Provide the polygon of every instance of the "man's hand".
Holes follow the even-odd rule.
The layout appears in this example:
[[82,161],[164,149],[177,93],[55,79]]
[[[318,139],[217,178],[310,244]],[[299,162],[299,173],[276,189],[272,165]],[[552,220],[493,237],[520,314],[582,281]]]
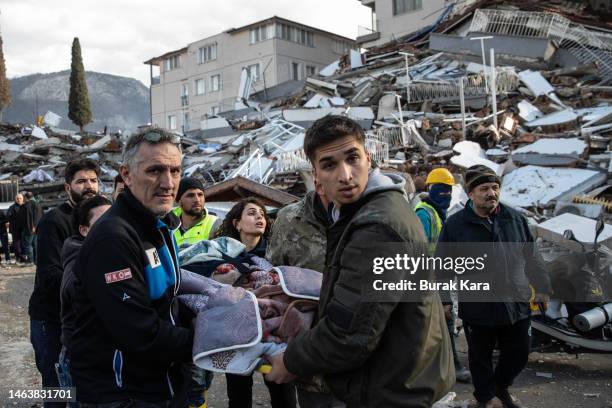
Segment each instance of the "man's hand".
[[283,361],[284,353],[279,353],[273,356],[265,356],[267,360],[271,363],[272,367],[271,372],[263,377],[268,381],[274,382],[278,384],[281,384],[293,381],[297,377],[290,373],[286,368]]

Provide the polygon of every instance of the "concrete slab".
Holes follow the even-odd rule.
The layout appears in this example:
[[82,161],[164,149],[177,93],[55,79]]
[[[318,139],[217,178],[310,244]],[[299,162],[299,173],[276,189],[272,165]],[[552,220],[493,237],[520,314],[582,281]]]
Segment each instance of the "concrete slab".
[[530,165],[516,169],[503,177],[500,197],[503,202],[514,207],[548,206],[559,200],[570,199],[573,195],[586,192],[604,183],[607,179],[607,174],[593,170],[562,168],[551,168]]
[[455,165],[466,169],[474,165],[480,164],[488,167],[495,171],[497,175],[502,175],[502,166],[492,161],[487,159],[485,153],[478,143],[467,141],[462,141],[454,145],[453,150],[460,155],[451,158],[451,163]]
[[563,139],[559,138],[551,138],[549,139],[541,139],[535,142],[517,149],[513,151],[512,156],[513,161],[519,164],[529,164],[545,166],[570,166],[575,164],[585,152],[588,147],[587,143],[583,140],[576,138]]
[[[538,234],[544,238],[554,242],[558,242],[565,241],[563,234],[566,229],[571,229],[576,239],[580,242],[587,244],[592,244],[595,237],[595,230],[596,220],[569,213],[565,213],[550,219],[542,223],[537,225]],[[606,224],[598,239],[598,242],[609,247],[612,247],[612,225]]]

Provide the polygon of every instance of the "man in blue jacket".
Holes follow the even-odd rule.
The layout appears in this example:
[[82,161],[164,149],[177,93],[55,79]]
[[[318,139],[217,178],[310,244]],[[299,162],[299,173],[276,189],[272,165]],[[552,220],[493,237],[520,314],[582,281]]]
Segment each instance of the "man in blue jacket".
[[179,184],[181,169],[180,137],[161,129],[149,127],[130,137],[125,147],[120,173],[127,187],[112,207],[95,225],[85,241],[74,266],[76,296],[72,304],[76,314],[76,327],[67,347],[71,354],[71,372],[76,389],[76,396],[82,407],[112,407],[130,403],[132,407],[167,407],[179,387],[181,362],[190,361],[194,332],[179,325],[178,303],[175,298],[180,284],[180,272],[173,232],[179,225],[178,219],[171,211]]

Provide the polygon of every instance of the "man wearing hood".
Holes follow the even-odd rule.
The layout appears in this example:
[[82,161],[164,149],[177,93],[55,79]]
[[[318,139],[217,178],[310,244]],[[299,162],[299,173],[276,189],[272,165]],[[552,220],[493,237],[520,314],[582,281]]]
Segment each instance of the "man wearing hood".
[[[325,268],[319,301],[318,318],[311,329],[290,341],[285,353],[270,358],[273,368],[267,379],[278,382],[291,381],[295,376],[306,377],[322,374],[334,397],[350,407],[429,407],[449,390],[455,380],[442,304],[437,294],[430,291],[412,302],[402,302],[400,294],[387,292],[379,299],[368,297],[372,275],[372,254],[382,254],[388,257],[396,256],[398,245],[416,248],[419,254],[426,249],[426,242],[420,223],[409,205],[403,187],[404,181],[400,176],[382,174],[377,170],[371,170],[371,158],[365,150],[365,133],[355,121],[342,116],[327,116],[314,123],[305,136],[304,149],[314,168],[314,175],[330,204],[328,210],[330,225],[327,231],[327,246]],[[398,268],[388,271],[396,279],[408,279],[409,272]]]
[[[428,175],[425,182],[428,187],[428,193],[415,207],[415,213],[423,225],[424,230],[430,246],[430,255],[434,254],[437,241],[447,216],[447,211],[450,206],[452,193],[452,187],[455,183],[453,175],[445,168],[435,168]],[[445,316],[447,321],[453,354],[453,358],[455,367],[456,380],[460,382],[467,383],[471,382],[471,376],[469,370],[461,365],[456,350],[454,329],[455,321],[452,310],[452,304],[445,306]]]

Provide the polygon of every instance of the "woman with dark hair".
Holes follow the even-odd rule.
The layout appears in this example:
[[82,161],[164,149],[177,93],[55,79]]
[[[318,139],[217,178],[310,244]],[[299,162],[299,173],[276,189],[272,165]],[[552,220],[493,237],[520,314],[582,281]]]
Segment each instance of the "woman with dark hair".
[[[246,246],[245,252],[264,258],[271,225],[264,204],[255,198],[249,197],[243,199],[233,206],[226,216],[222,224],[216,233],[216,237],[226,236],[239,240]],[[243,376],[232,374],[226,374],[227,390],[229,402],[229,408],[252,408],[252,389],[253,381],[252,376]],[[295,390],[293,384],[276,384],[272,382],[264,381],[270,393],[272,408],[295,408],[296,404]]]
[[240,241],[246,246],[245,252],[259,256],[264,257],[268,238],[271,230],[271,222],[268,216],[264,204],[254,197],[249,197],[243,199],[233,206],[226,216],[222,224],[217,231],[216,237],[230,237]]

